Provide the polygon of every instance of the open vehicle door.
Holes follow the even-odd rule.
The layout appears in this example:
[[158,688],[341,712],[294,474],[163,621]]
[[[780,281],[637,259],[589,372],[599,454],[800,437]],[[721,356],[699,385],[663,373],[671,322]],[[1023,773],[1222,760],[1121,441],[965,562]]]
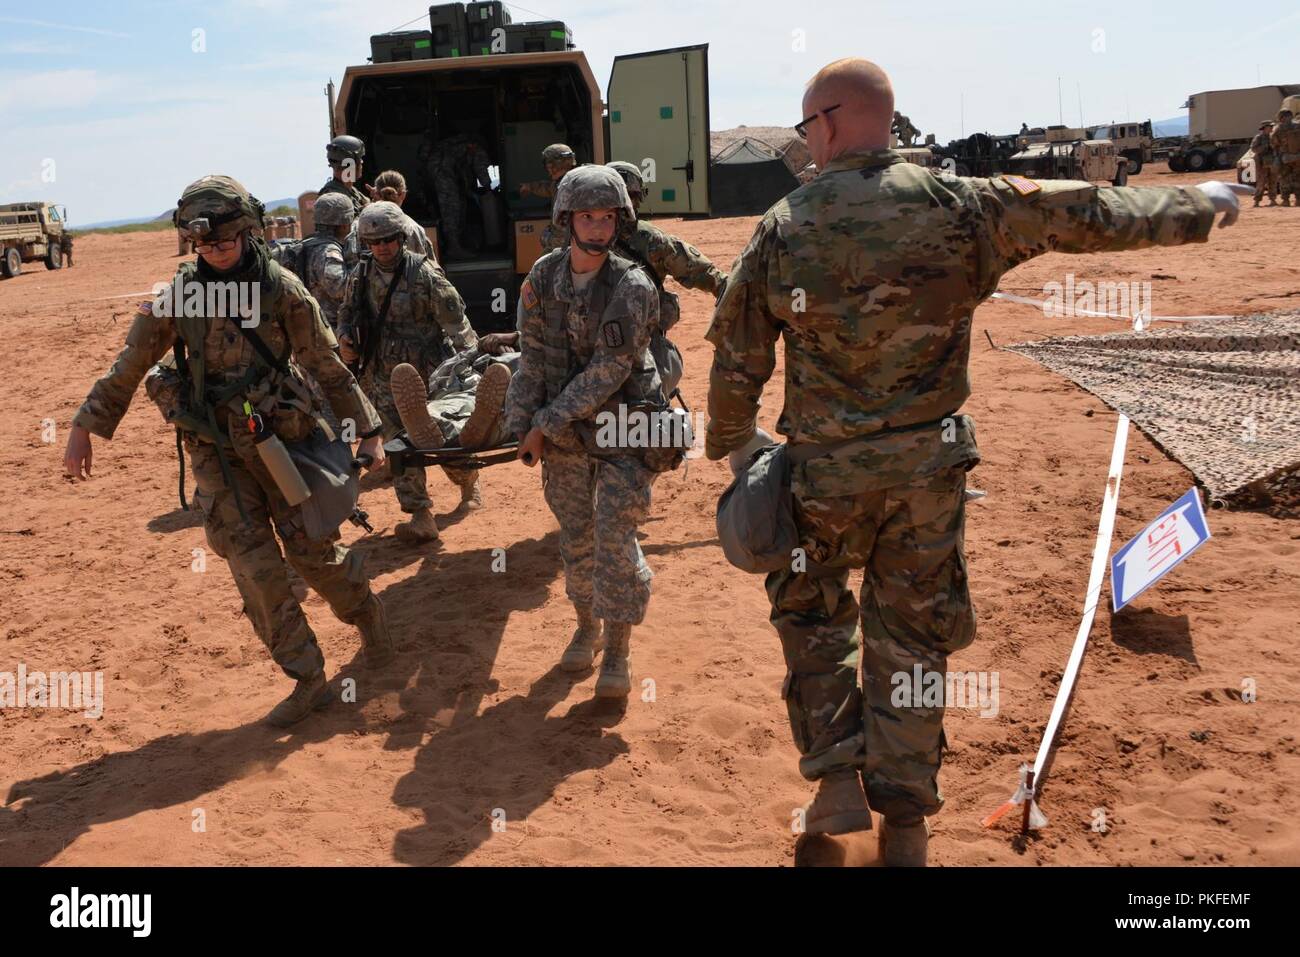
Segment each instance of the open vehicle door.
[[710,211],[710,131],[707,56],[707,44],[615,57],[606,96],[609,114],[609,159],[629,161],[642,168],[648,182],[640,212],[649,215],[707,215]]

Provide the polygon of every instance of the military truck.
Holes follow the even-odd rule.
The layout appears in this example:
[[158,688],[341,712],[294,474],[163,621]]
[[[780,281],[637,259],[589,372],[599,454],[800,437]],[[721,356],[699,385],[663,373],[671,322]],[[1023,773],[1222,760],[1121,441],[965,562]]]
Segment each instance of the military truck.
[[946,146],[934,148],[940,166],[959,176],[992,177],[1008,170],[1007,162],[1019,149],[1016,136],[1010,135],[995,135],[979,132],[965,138],[950,141]]
[[1108,140],[1068,139],[1054,139],[1041,142],[1031,142],[1005,161],[1005,171],[1037,179],[1074,179],[1094,182],[1107,181],[1116,186],[1126,186],[1128,175],[1128,162],[1118,152],[1114,144]]
[[47,269],[59,269],[62,265],[61,245],[67,214],[64,206],[42,202],[28,202],[0,205],[0,274],[9,279],[20,274],[24,262],[43,260]]
[[1184,105],[1189,111],[1189,133],[1184,143],[1169,155],[1169,168],[1175,172],[1197,172],[1210,169],[1232,169],[1246,151],[1260,124],[1267,120],[1274,120],[1285,98],[1300,94],[1300,84],[1292,84],[1204,92],[1190,95]]
[[[707,44],[615,56],[605,100],[584,54],[577,49],[432,57],[346,67],[335,101],[330,85],[330,135],[358,136],[366,146],[363,180],[389,168],[401,171],[409,184],[405,210],[437,241],[436,193],[420,156],[421,146],[458,133],[476,135],[486,147],[495,176],[490,196],[481,190],[466,207],[471,258],[441,262],[464,299],[473,325],[485,331],[511,327],[521,280],[541,253],[540,237],[549,220],[549,200],[520,194],[520,184],[547,178],[540,151],[554,141],[573,147],[579,163],[602,163],[615,159],[631,161],[646,171],[648,189],[640,211],[645,215],[707,215],[710,210],[709,116]],[[304,235],[310,234],[312,193],[300,197],[300,219]]]
[[1144,164],[1152,162],[1154,141],[1152,125],[1150,119],[1145,121],[1131,121],[1087,128],[1089,139],[1105,139],[1114,143],[1118,152],[1128,161],[1128,176],[1136,175],[1141,172]]

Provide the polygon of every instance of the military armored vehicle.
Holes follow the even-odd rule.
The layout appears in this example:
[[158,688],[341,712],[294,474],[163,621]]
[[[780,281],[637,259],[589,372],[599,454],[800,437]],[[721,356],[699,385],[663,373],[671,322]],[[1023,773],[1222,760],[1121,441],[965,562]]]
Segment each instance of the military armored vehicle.
[[[549,144],[563,141],[574,149],[579,163],[602,163],[615,159],[632,161],[646,173],[648,189],[640,210],[643,215],[707,215],[710,210],[710,162],[707,44],[616,56],[604,97],[584,54],[557,39],[557,49],[515,53],[495,51],[495,30],[480,28],[477,42],[470,36],[469,53],[438,39],[448,32],[445,24],[435,23],[428,57],[413,52],[413,59],[346,67],[335,99],[330,85],[330,136],[349,134],[365,143],[363,182],[389,168],[402,172],[409,187],[404,210],[426,229],[438,249],[439,210],[431,176],[421,157],[442,138],[457,134],[473,135],[486,147],[494,185],[467,198],[465,234],[471,257],[440,263],[465,300],[472,323],[483,330],[511,327],[520,283],[541,252],[540,238],[549,220],[549,200],[519,192],[521,184],[547,179],[540,152]],[[311,233],[312,192],[299,198],[303,236]]]
[[1011,156],[1006,162],[1004,171],[1038,179],[1073,179],[1095,182],[1107,181],[1116,186],[1126,186],[1128,175],[1128,164],[1126,159],[1118,153],[1114,144],[1108,140],[1067,139],[1029,143],[1020,151]]
[[1114,143],[1118,151],[1128,162],[1128,172],[1130,176],[1139,174],[1145,164],[1152,162],[1154,142],[1151,120],[1116,123],[1088,128],[1088,134],[1090,139],[1106,139]]
[[65,206],[42,202],[28,202],[0,205],[0,272],[8,279],[20,274],[24,262],[43,260],[48,270],[60,269],[62,265],[61,244],[67,216]]

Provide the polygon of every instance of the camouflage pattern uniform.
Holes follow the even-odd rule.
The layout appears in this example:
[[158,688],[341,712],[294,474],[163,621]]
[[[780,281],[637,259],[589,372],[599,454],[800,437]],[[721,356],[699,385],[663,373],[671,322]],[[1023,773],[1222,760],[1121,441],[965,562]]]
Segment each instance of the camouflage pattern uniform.
[[[324,662],[314,634],[290,588],[285,558],[327,602],[339,620],[356,624],[377,604],[363,569],[362,556],[340,545],[337,531],[324,540],[306,536],[300,507],[290,507],[253,446],[243,415],[231,407],[246,395],[263,414],[276,435],[290,443],[307,439],[319,425],[313,409],[275,401],[262,381],[215,411],[217,427],[231,442],[226,457],[230,473],[225,475],[214,444],[187,430],[183,439],[205,507],[205,531],[209,547],[227,562],[256,633],[285,673],[301,681],[321,674]],[[202,261],[182,264],[179,275],[205,280],[262,282],[263,316],[254,330],[274,356],[291,355],[290,370],[301,384],[300,371],[307,371],[319,381],[337,414],[356,420],[359,435],[379,429],[379,418],[336,353],[337,343],[305,288],[293,274],[270,263],[264,244],[245,233],[249,248],[241,265],[231,274],[213,275]],[[178,335],[177,319],[159,315],[146,304],[136,315],[122,351],[107,374],[97,381],[72,422],[101,437],[111,439],[143,377],[172,347]],[[243,377],[256,362],[255,349],[230,319],[208,318],[202,353],[205,387],[216,390]],[[278,292],[271,295],[273,273],[279,273]]]
[[[372,316],[377,318],[396,270],[403,272],[392,298],[372,360],[364,371],[361,386],[374,403],[383,422],[385,441],[394,437],[402,430],[389,382],[393,367],[405,362],[415,366],[426,379],[445,357],[448,339],[454,352],[475,346],[478,340],[466,317],[462,299],[437,263],[404,249],[393,267],[386,270],[372,257],[363,277],[358,269],[351,272],[339,315],[339,334],[358,344],[361,340],[356,297],[361,291],[367,298]],[[411,513],[431,507],[423,468],[409,468],[393,478],[394,488],[403,512]],[[367,218],[358,221],[358,235],[364,240],[380,237],[389,230],[401,232],[401,210],[393,203],[380,203],[370,206],[365,217],[387,213],[390,225],[367,234]],[[364,283],[364,290],[358,290],[358,283]]]
[[[522,287],[519,311],[521,362],[510,388],[505,409],[506,433],[521,439],[535,425],[545,434],[543,484],[546,501],[559,522],[567,595],[577,605],[591,605],[595,618],[636,625],[643,620],[650,596],[652,575],[636,537],[637,527],[648,517],[652,474],[635,454],[591,455],[574,425],[590,427],[599,410],[633,402],[625,393],[648,385],[635,378],[659,380],[648,351],[651,332],[658,324],[657,293],[647,277],[631,263],[613,255],[582,293],[575,290],[570,264],[568,247],[539,258]],[[593,310],[593,297],[604,299],[604,309]]]
[[460,247],[465,226],[464,201],[473,181],[486,188],[490,187],[489,158],[475,138],[467,134],[458,134],[439,141],[429,153],[428,167],[437,195],[441,222],[447,238],[449,249]]
[[354,215],[359,216],[361,212],[370,201],[354,184],[350,184],[331,177],[320,189],[318,197],[332,193],[342,194],[352,202],[354,209]]
[[1275,161],[1276,156],[1271,145],[1269,125],[1265,123],[1251,141],[1250,149],[1254,156],[1256,180],[1254,199],[1254,205],[1259,206],[1262,199],[1267,196],[1272,204],[1277,204],[1278,173]]
[[74,237],[65,230],[61,237],[60,246],[60,255],[61,259],[66,260],[66,265],[70,268],[74,267],[73,256]]
[[1300,206],[1300,126],[1289,113],[1280,113],[1270,138],[1278,166],[1279,190],[1283,205],[1291,205],[1293,197],[1296,204]]
[[[549,175],[549,179],[526,184],[533,195],[544,197],[553,203],[559,183],[563,176],[576,165],[576,154],[567,144],[557,143],[548,146],[542,152],[541,157]],[[543,230],[541,237],[541,247],[543,253],[562,248],[568,243],[568,229],[550,221]],[[548,216],[552,212],[548,208]]]
[[[437,424],[448,446],[459,446],[461,431],[476,407],[477,387],[483,372],[489,364],[504,364],[514,375],[519,369],[519,352],[507,352],[494,356],[481,353],[475,348],[457,354],[443,363],[429,378],[427,385],[428,399],[426,406],[430,416]],[[475,448],[492,448],[507,443],[514,436],[507,430],[504,416],[498,416],[493,427]]]
[[[665,331],[676,321],[665,321],[663,295],[673,295],[663,291],[664,278],[670,276],[685,287],[707,291],[716,296],[726,284],[726,277],[699,249],[645,221],[639,220],[620,230],[616,244],[616,251],[646,268],[661,293],[661,320]],[[670,308],[675,316],[678,312],[675,295]]]
[[[806,570],[784,569],[768,574],[766,585],[788,669],[783,695],[806,779],[860,767],[871,807],[897,820],[935,813],[943,805],[937,779],[943,745],[942,708],[895,708],[892,674],[945,671],[948,655],[971,644],[976,630],[963,549],[965,471],[979,461],[972,424],[958,412],[970,393],[968,363],[973,308],[995,291],[1002,273],[1044,252],[1101,252],[1204,241],[1214,220],[1214,207],[1197,189],[1098,188],[1085,182],[955,178],[906,163],[892,149],[843,155],[767,212],[734,267],[706,338],[714,344],[706,454],[715,460],[751,441],[762,388],[773,372],[777,339],[785,343],[785,404],[776,429],[790,439],[792,455],[809,457],[791,470],[795,514],[807,560]],[[861,607],[846,587],[850,567],[865,568]]]

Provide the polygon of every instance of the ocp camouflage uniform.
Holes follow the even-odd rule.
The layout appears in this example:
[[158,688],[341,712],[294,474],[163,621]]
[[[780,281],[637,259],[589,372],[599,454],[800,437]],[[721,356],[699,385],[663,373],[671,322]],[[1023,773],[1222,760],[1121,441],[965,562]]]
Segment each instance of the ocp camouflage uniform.
[[[477,337],[466,318],[463,300],[437,263],[404,249],[392,270],[385,270],[372,258],[363,280],[356,269],[351,273],[339,314],[339,333],[356,343],[361,341],[357,328],[361,320],[356,308],[356,283],[363,281],[372,316],[378,316],[395,269],[403,271],[387,313],[373,361],[364,369],[361,386],[374,403],[383,422],[385,440],[389,440],[401,431],[400,418],[396,410],[389,382],[393,368],[404,362],[415,366],[426,380],[447,354],[477,345]],[[431,507],[423,468],[407,468],[392,479],[402,511],[410,513]]]
[[359,216],[361,212],[370,201],[368,197],[357,188],[355,184],[347,183],[331,177],[318,192],[318,196],[330,193],[340,193],[352,201],[355,215]]
[[637,541],[636,530],[649,514],[652,474],[636,454],[592,454],[579,432],[593,433],[598,412],[636,406],[660,393],[658,374],[649,353],[650,336],[658,321],[658,298],[651,281],[630,262],[612,254],[583,291],[575,290],[566,247],[538,259],[522,287],[518,314],[521,354],[519,368],[511,383],[504,414],[507,434],[521,438],[535,426],[544,433],[543,482],[546,501],[559,522],[567,596],[578,606],[590,606],[596,619],[632,625],[642,622],[650,598],[652,573]]
[[[1204,241],[1215,217],[1211,202],[1194,188],[1104,189],[1083,182],[941,177],[884,150],[844,155],[768,211],[734,266],[707,337],[716,347],[710,386],[706,454],[717,459],[751,440],[762,388],[773,372],[777,339],[785,343],[785,404],[777,425],[795,457],[810,456],[791,472],[795,514],[808,564],[769,573],[766,584],[788,669],[784,692],[803,776],[814,780],[832,771],[861,767],[870,805],[891,819],[933,814],[943,805],[937,779],[943,745],[942,707],[898,709],[891,704],[892,676],[913,671],[945,673],[948,655],[971,644],[976,629],[963,550],[965,472],[979,461],[970,417],[957,414],[970,393],[968,362],[973,308],[995,291],[1002,273],[1044,252],[1101,252]],[[864,568],[859,639],[859,606],[845,586],[850,567]]]
[[[258,455],[242,414],[231,407],[238,398],[216,408],[216,424],[231,442],[225,475],[214,444],[186,431],[184,442],[205,507],[205,534],[212,551],[226,559],[255,631],[285,673],[300,680],[313,677],[323,669],[323,656],[299,603],[291,593],[285,558],[345,623],[360,620],[372,595],[361,555],[340,545],[337,531],[324,540],[307,538],[300,507],[290,507]],[[270,264],[261,241],[251,241],[251,261],[242,272],[214,276],[203,261],[182,264],[179,272],[198,281],[261,281],[263,316],[254,330],[274,356],[289,356],[290,373],[308,372],[320,382],[336,414],[356,420],[359,436],[379,427],[379,417],[337,355],[335,339],[303,285],[290,271],[279,271],[278,293],[271,295]],[[105,439],[111,439],[143,377],[171,348],[178,335],[176,320],[143,310],[136,315],[124,347],[107,375],[97,382],[72,422]],[[257,352],[231,319],[209,319],[202,351],[205,386],[214,391],[243,377],[256,362]],[[307,439],[319,425],[314,410],[280,404],[257,383],[246,394],[278,437],[290,443]]]
[[1292,118],[1284,118],[1275,123],[1270,141],[1277,158],[1279,182],[1278,190],[1284,205],[1290,205],[1293,198],[1300,206],[1300,125]]
[[1254,156],[1256,179],[1254,198],[1256,207],[1266,195],[1276,205],[1278,184],[1277,167],[1275,161],[1276,155],[1273,150],[1270,140],[1270,134],[1262,130],[1252,138],[1250,149]]
[[680,318],[680,312],[676,295],[664,289],[664,279],[669,276],[685,287],[703,290],[715,295],[725,286],[726,278],[699,249],[645,221],[639,220],[619,231],[615,251],[645,268],[660,293],[660,327],[666,332]]

